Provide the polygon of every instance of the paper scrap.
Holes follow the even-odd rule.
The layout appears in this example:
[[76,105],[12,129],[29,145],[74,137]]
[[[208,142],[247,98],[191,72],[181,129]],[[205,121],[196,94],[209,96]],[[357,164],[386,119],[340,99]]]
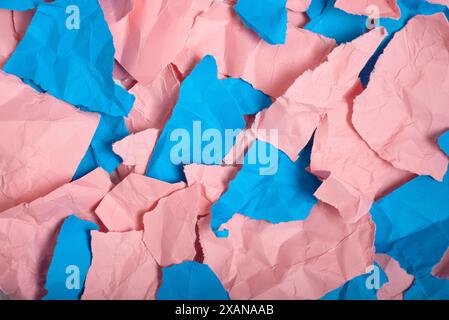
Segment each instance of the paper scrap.
[[357,219],[362,215],[367,214],[373,202],[384,195],[393,190],[414,177],[411,173],[396,168],[378,156],[365,142],[354,129],[350,119],[353,111],[353,98],[362,92],[361,84],[357,84],[337,106],[331,110],[327,111],[326,116],[320,122],[315,132],[311,157],[310,172],[325,180],[315,194],[317,198],[337,208],[340,214],[348,219]]
[[0,289],[12,299],[41,299],[46,293],[44,288],[46,276],[57,240],[57,232],[66,217],[75,214],[82,219],[98,222],[93,213],[93,209],[99,201],[109,190],[111,184],[108,174],[100,168],[83,177],[83,178],[64,185],[43,197],[28,203],[24,203],[0,213]]
[[0,8],[11,10],[14,10],[23,11],[36,8],[39,4],[43,3],[46,0],[0,0]]
[[123,164],[130,167],[130,171],[141,175],[145,174],[147,165],[159,135],[159,130],[150,128],[140,132],[127,136],[121,140],[114,143],[112,149],[121,158]]
[[[182,168],[183,164],[197,163],[202,164],[220,164],[224,156],[234,144],[233,137],[229,140],[225,131],[240,130],[245,127],[244,115],[253,114],[268,106],[271,102],[270,98],[247,83],[239,79],[230,78],[219,80],[217,76],[217,67],[214,57],[206,56],[195,68],[189,76],[182,83],[179,99],[168,122],[161,133],[147,168],[147,175],[154,178],[173,183],[185,180]],[[205,133],[211,133],[208,139]]]
[[[135,98],[125,90],[113,82],[112,77],[114,50],[112,38],[97,0],[57,0],[52,2],[40,4],[37,9],[23,39],[4,67],[5,71],[21,78],[31,80],[57,98],[68,102],[85,110],[101,112],[113,116],[127,116]],[[70,5],[73,10],[68,10],[73,16],[74,21],[69,20],[66,10]]]
[[[358,82],[358,74],[384,37],[385,33],[383,29],[375,29],[350,43],[341,45],[332,51],[325,62],[313,70],[309,70],[296,79],[290,88],[268,108],[257,115],[253,128],[258,139],[269,142],[288,155],[292,162],[296,160],[300,152],[306,145],[318,125],[327,112],[345,103],[345,97]],[[269,129],[278,130],[277,141],[270,141],[269,137],[265,136]],[[346,63],[350,58],[351,64]]]
[[98,167],[101,167],[109,173],[112,173],[123,160],[113,152],[112,147],[113,143],[122,139],[128,135],[128,132],[122,117],[114,117],[102,114],[97,128],[89,146],[74,175],[73,179],[77,179],[92,171]]
[[410,287],[414,280],[414,277],[406,272],[404,269],[402,269],[397,261],[389,256],[384,254],[376,254],[375,260],[379,265],[385,272],[388,278],[388,282],[381,287],[379,291],[377,291],[377,300],[403,300],[403,292],[407,290]]
[[346,12],[356,15],[366,15],[371,16],[375,19],[384,18],[393,18],[397,19],[400,17],[401,13],[397,4],[395,0],[364,0],[360,1],[342,0],[336,0],[335,7],[340,9]]
[[259,221],[237,214],[223,226],[230,231],[228,238],[217,238],[210,228],[210,215],[200,220],[199,225],[200,242],[204,252],[204,263],[210,266],[230,295],[231,299],[317,299],[351,279],[366,272],[366,268],[373,263],[374,255],[373,241],[374,237],[374,226],[368,214],[353,224],[346,223],[334,208],[318,201],[306,220],[274,224],[264,221]]
[[146,86],[156,79],[166,66],[171,63],[182,48],[197,17],[210,6],[213,0],[189,0],[185,1],[173,0],[154,0],[150,1],[134,0],[121,1],[109,0],[101,0],[102,8],[108,7],[106,18],[114,38],[114,42],[116,49],[116,58],[120,63],[141,85]]
[[411,287],[404,294],[404,299],[432,299],[449,298],[449,281],[437,279],[431,275],[432,269],[449,245],[449,221],[448,200],[449,184],[447,180],[441,183],[427,176],[419,176],[382,198],[373,205],[371,213],[376,226],[376,252],[386,254],[395,259],[406,272],[414,276],[414,281]]
[[169,65],[150,85],[145,86],[138,82],[128,91],[137,98],[132,109],[129,114],[125,119],[126,124],[129,131],[134,133],[142,131],[146,129],[153,128],[162,130],[166,122],[170,117],[172,110],[178,99],[180,87],[180,82],[173,65]]
[[321,300],[378,300],[376,295],[389,279],[383,269],[375,262],[372,267],[367,268],[368,272],[352,279],[347,282],[342,286],[326,294]]
[[272,97],[279,97],[294,82],[297,77],[307,70],[315,67],[320,64],[335,45],[335,41],[289,24],[287,28],[287,34],[285,44],[281,46],[273,46],[267,43],[245,27],[231,5],[226,3],[214,2],[207,12],[198,16],[183,49],[177,56],[174,62],[183,75],[188,74],[205,55],[213,55],[217,62],[219,73],[225,75],[236,78],[240,78],[250,83],[257,89]]
[[154,208],[160,199],[169,195],[175,191],[184,188],[185,184],[183,182],[172,184],[141,175],[131,173],[111,190],[101,201],[95,211],[95,212],[109,231],[120,231],[143,230],[143,216],[146,211]]
[[337,44],[352,41],[367,31],[366,17],[358,15],[347,14],[346,12],[335,7],[335,0],[312,0],[310,7],[307,11],[310,21],[304,28],[311,31],[336,40]]
[[83,112],[47,94],[41,94],[30,88],[14,76],[6,74],[0,70],[0,92],[2,92],[0,99],[0,118],[2,133],[0,140],[0,152],[1,156],[0,165],[0,212],[24,202],[30,202],[56,189],[60,186],[70,181],[78,165],[86,151],[98,124],[99,120],[97,115]]
[[197,235],[195,229],[199,217],[209,214],[211,202],[202,194],[200,185],[194,185],[185,189],[177,191],[159,201],[154,209],[146,213],[143,218],[144,224],[144,242],[154,258],[160,266],[167,266],[180,263],[189,260],[193,260],[197,254],[195,244]]
[[260,0],[256,2],[249,0],[238,0],[234,8],[234,9],[247,27],[255,32],[268,43],[273,45],[285,43],[287,28],[287,13],[286,4],[287,0]]
[[[430,175],[441,182],[449,164],[447,156],[437,147],[436,140],[438,136],[449,128],[449,116],[445,113],[449,90],[449,79],[445,74],[443,65],[449,64],[449,54],[446,49],[449,42],[449,24],[442,13],[430,16],[418,16],[410,20],[404,29],[396,34],[378,61],[367,88],[354,100],[353,124],[358,133],[379,156],[396,167],[420,175]],[[382,123],[382,130],[378,129]]]
[[156,263],[142,241],[143,231],[131,231],[122,233],[116,232],[101,233],[93,230],[91,243],[92,251],[92,263],[87,275],[84,292],[82,296],[82,300],[142,300],[155,299],[156,294],[159,284],[159,269]]
[[207,265],[192,261],[186,261],[186,262],[163,268],[162,283],[157,293],[157,300],[229,300],[229,296],[214,273]]
[[[320,183],[315,177],[305,170],[310,161],[310,147],[304,149],[296,162],[292,162],[286,155],[271,145],[261,141],[256,141],[247,153],[242,168],[230,183],[228,189],[212,207],[211,229],[219,236],[227,236],[227,230],[221,230],[221,226],[232,218],[235,213],[247,216],[253,219],[269,221],[275,223],[305,219],[318,200],[313,195]],[[267,159],[276,159],[274,163],[261,163],[260,154],[266,154]]]
[[95,223],[77,218],[76,215],[70,215],[64,222],[59,232],[57,241],[50,266],[48,270],[45,288],[48,292],[43,300],[79,300],[84,287],[84,282],[91,262],[90,231],[100,229]]

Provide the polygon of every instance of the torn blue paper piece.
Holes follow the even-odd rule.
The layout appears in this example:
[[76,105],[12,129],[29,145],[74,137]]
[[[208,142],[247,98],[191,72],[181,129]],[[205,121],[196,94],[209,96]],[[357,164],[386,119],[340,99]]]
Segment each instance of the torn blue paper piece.
[[256,1],[252,0],[238,0],[237,4],[234,7],[235,12],[236,11],[240,18],[248,28],[254,31],[263,39],[270,44],[274,45],[277,44],[284,44],[286,39],[287,25],[287,13],[286,4],[287,0],[260,0]]
[[397,260],[403,269],[414,276],[415,280],[410,289],[406,291],[404,297],[409,298],[431,299],[435,297],[449,299],[448,280],[441,280],[431,276],[432,267],[437,264],[449,245],[449,175],[447,175],[442,183],[427,176],[420,176],[407,183],[375,203],[370,211],[376,226],[376,237],[375,242],[376,252],[385,253]]
[[337,44],[351,41],[365,33],[367,29],[366,24],[366,16],[353,15],[346,12],[335,7],[335,0],[312,0],[312,1],[307,11],[310,20],[303,29],[311,31],[336,40]]
[[322,300],[377,300],[377,292],[384,284],[388,282],[388,277],[380,266],[375,262],[374,265],[369,269],[367,273],[359,276],[350,280],[340,287],[328,293],[320,299]]
[[410,288],[404,292],[404,300],[449,300],[449,280],[445,279],[439,279],[429,274],[421,276],[415,278]]
[[73,214],[64,221],[59,233],[57,242],[47,276],[45,288],[49,291],[43,300],[79,300],[83,291],[85,279],[90,266],[92,257],[90,244],[91,240],[90,231],[99,229],[95,223],[82,220]]
[[99,112],[114,116],[126,116],[131,109],[134,102],[134,97],[113,81],[112,76],[115,50],[113,46],[112,36],[97,0],[57,0],[53,2],[40,4],[22,40],[4,67],[4,71],[15,75],[23,79],[30,79],[37,85],[57,98],[79,107],[84,110]]
[[445,154],[449,155],[449,131],[446,131],[445,133],[440,136],[438,140],[438,144]]
[[229,151],[235,143],[237,132],[245,127],[244,115],[254,114],[271,105],[271,99],[260,91],[256,90],[248,83],[240,79],[229,78],[220,80],[217,77],[217,67],[215,59],[211,56],[205,56],[181,85],[179,98],[171,116],[164,128],[154,150],[145,175],[171,183],[185,181],[185,176],[183,172],[183,165],[192,163],[214,165],[221,164],[223,158]]
[[310,163],[311,142],[304,148],[296,162],[292,162],[287,155],[270,144],[262,141],[256,140],[245,156],[243,166],[229,185],[228,189],[211,208],[212,217],[211,222],[211,227],[218,237],[226,237],[228,234],[227,230],[219,230],[222,224],[230,220],[235,213],[239,213],[257,220],[264,220],[274,223],[302,220],[306,218],[317,201],[313,194],[320,185],[320,181],[306,170]]
[[128,135],[128,131],[125,124],[123,117],[113,117],[106,115],[101,115],[100,121],[93,137],[90,145],[86,153],[78,167],[74,175],[73,180],[75,180],[89,173],[98,167],[102,167],[107,173],[112,173],[123,160],[113,152],[112,147],[113,143],[122,139]]
[[401,14],[398,20],[391,18],[379,18],[379,25],[385,27],[388,34],[383,41],[374,54],[370,59],[360,74],[360,79],[365,86],[368,84],[370,76],[379,57],[393,37],[395,33],[403,28],[410,19],[417,15],[431,15],[440,12],[444,12],[449,19],[449,10],[446,6],[433,4],[423,0],[398,0],[397,4],[400,10]]
[[192,261],[188,261],[172,266],[163,268],[162,283],[157,295],[157,300],[229,300],[229,296],[221,283],[217,277],[209,267],[209,266]]
[[36,8],[39,4],[44,2],[44,0],[0,0],[0,8],[3,9],[19,11],[24,11]]

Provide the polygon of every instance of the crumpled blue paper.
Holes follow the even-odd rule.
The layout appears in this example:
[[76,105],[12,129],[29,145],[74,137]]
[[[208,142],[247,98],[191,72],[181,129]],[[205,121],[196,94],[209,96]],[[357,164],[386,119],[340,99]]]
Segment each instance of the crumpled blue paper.
[[83,292],[84,284],[91,261],[92,257],[90,244],[91,238],[90,231],[99,229],[95,223],[79,219],[74,214],[66,219],[61,227],[51,263],[47,274],[47,278],[45,288],[49,291],[43,300],[78,300]]
[[438,142],[438,143],[440,147],[443,151],[444,152],[448,155],[449,155],[449,131],[447,131],[439,137]]
[[234,7],[235,12],[236,11],[240,18],[248,28],[254,31],[263,39],[270,44],[274,45],[277,44],[284,44],[286,39],[287,25],[287,13],[286,4],[287,0],[238,0],[237,4]]
[[377,300],[377,292],[384,284],[388,282],[388,277],[380,266],[376,263],[373,264],[377,268],[379,277],[379,285],[378,289],[374,288],[367,287],[367,280],[370,281],[369,277],[374,275],[374,271],[369,272],[365,274],[359,276],[348,281],[342,286],[328,293],[320,299],[323,300]]
[[[186,180],[183,171],[183,164],[197,163],[202,164],[220,164],[223,158],[236,142],[234,138],[226,142],[226,130],[241,129],[245,127],[244,115],[254,114],[271,105],[271,99],[260,91],[256,90],[248,83],[240,79],[230,78],[219,80],[217,76],[217,66],[215,60],[212,56],[205,56],[181,85],[179,98],[171,116],[164,128],[154,150],[145,175],[161,180],[172,183]],[[220,149],[219,151],[208,149],[212,142],[216,142]],[[209,133],[219,133],[220,137],[213,136],[205,137]]]
[[326,36],[326,37],[335,39],[338,44],[351,41],[366,32],[366,16],[353,15],[334,7],[335,3],[335,0],[312,0],[312,1],[307,11],[310,21],[305,25],[304,29]]
[[36,8],[39,4],[44,2],[44,0],[0,0],[0,8],[10,10],[20,11],[24,11]]
[[[230,183],[227,190],[211,208],[212,217],[211,222],[211,227],[218,237],[226,237],[228,234],[227,230],[219,230],[222,224],[228,221],[236,212],[258,220],[264,220],[274,223],[302,220],[306,218],[317,201],[313,194],[320,185],[320,181],[306,170],[310,163],[311,142],[304,148],[296,162],[292,162],[288,156],[270,144],[262,141],[256,140],[245,156],[243,166],[236,176]],[[275,154],[277,163],[277,173],[265,175],[260,174],[265,167],[260,162],[260,157],[256,157],[256,162],[250,160],[251,155],[258,154],[262,150],[269,150],[267,154]]]
[[112,147],[113,143],[122,139],[128,135],[128,131],[125,124],[123,117],[113,117],[106,115],[102,115],[100,121],[90,145],[86,153],[78,167],[74,175],[73,180],[75,180],[89,173],[98,167],[101,167],[109,173],[112,173],[123,160],[113,152]]
[[[85,110],[99,112],[113,116],[126,116],[131,109],[135,98],[112,80],[112,75],[115,50],[113,46],[112,36],[97,0],[57,0],[50,3],[43,3],[39,5],[27,30],[19,45],[5,65],[3,70],[24,79],[30,79],[37,85],[57,98],[68,102]],[[79,29],[73,28],[71,22],[74,17],[74,7],[79,9]]]
[[[449,299],[449,281],[445,279],[439,279],[431,275],[432,267],[437,264],[449,246],[449,174],[447,172],[443,182],[439,182],[427,176],[420,176],[407,183],[375,203],[370,211],[376,226],[376,235],[375,242],[376,252],[385,253],[396,259],[407,272],[415,277],[413,284],[404,294],[404,299]],[[447,152],[449,146],[446,134],[439,139],[441,148]]]
[[172,266],[163,268],[162,283],[160,288],[157,293],[157,300],[230,300],[229,295],[217,277],[207,265],[192,261],[188,261]]

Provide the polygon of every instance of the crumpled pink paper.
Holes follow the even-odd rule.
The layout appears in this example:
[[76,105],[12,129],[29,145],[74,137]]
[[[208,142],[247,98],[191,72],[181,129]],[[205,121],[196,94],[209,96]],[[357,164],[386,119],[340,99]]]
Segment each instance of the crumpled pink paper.
[[159,135],[159,130],[155,129],[146,129],[146,130],[133,134],[129,135],[121,140],[113,144],[113,151],[123,159],[122,164],[128,167],[129,171],[141,175],[145,174],[147,165]]
[[18,43],[18,40],[15,35],[13,17],[13,12],[9,10],[0,9],[0,68],[2,68],[12,53],[15,49]]
[[205,257],[204,262],[211,267],[233,299],[317,299],[330,291],[339,287],[349,280],[366,272],[366,267],[372,264],[374,257],[374,225],[369,215],[365,215],[355,223],[349,224],[331,206],[318,202],[306,220],[275,224],[264,221],[259,221],[237,214],[224,226],[229,230],[229,238],[217,238],[210,228],[210,215],[200,220],[199,225],[200,241]]
[[156,293],[160,282],[159,275],[160,270],[156,262],[146,248],[142,239],[143,231],[115,232],[102,233],[97,231],[91,231],[92,262],[86,278],[82,300],[142,300],[155,299]]
[[336,0],[335,7],[352,14],[359,15],[369,15],[369,8],[372,6],[378,7],[377,8],[379,16],[374,18],[381,18],[381,17],[398,19],[400,16],[400,10],[395,0],[356,0],[358,1],[350,0]]
[[427,0],[428,2],[436,4],[440,4],[445,5],[449,7],[449,0]]
[[[449,78],[447,70],[449,63],[449,24],[443,13],[429,16],[417,16],[411,19],[401,31],[397,32],[379,59],[372,74],[367,88],[354,100],[353,124],[358,133],[379,156],[396,167],[420,175],[429,175],[441,181],[448,167],[448,158],[437,145],[437,138],[445,131],[449,129],[449,115],[446,110],[449,99]],[[437,86],[441,90],[434,90]]]
[[[295,80],[288,90],[269,107],[257,114],[253,127],[258,139],[270,142],[276,147],[286,153],[293,162],[297,159],[299,153],[307,143],[320,122],[328,112],[345,104],[345,97],[358,81],[358,75],[385,36],[384,28],[378,28],[348,43],[341,45],[334,49],[325,62],[312,71],[307,71]],[[277,141],[270,141],[269,136],[266,136],[270,129],[277,130]]]
[[297,77],[305,71],[318,65],[335,46],[335,41],[306,30],[298,28],[292,25],[288,25],[286,43],[282,45],[271,45],[262,40],[257,34],[245,27],[230,4],[215,2],[207,12],[197,17],[188,38],[185,46],[173,62],[185,76],[206,55],[213,55],[217,61],[218,69],[221,74],[237,78],[241,78],[252,84],[256,88],[273,97],[278,97],[292,84]]
[[[85,289],[82,299],[155,299],[155,295],[160,283],[160,267],[195,259],[202,259],[201,247],[197,241],[198,234],[197,227],[198,217],[209,214],[211,204],[218,199],[235,173],[236,167],[210,166],[193,164],[185,167],[186,174],[189,186],[175,191],[157,202],[156,207],[144,215],[145,231],[111,232],[104,233],[93,231],[91,244],[93,257],[91,266],[88,273],[85,285]],[[142,176],[131,174],[122,183],[131,177],[152,179]],[[124,187],[122,197],[130,193]],[[128,208],[134,204],[131,199],[130,204],[123,207]],[[109,197],[119,185],[103,199]]]
[[350,119],[352,112],[354,97],[362,91],[361,83],[358,83],[334,109],[327,111],[326,116],[322,119],[315,132],[311,156],[310,171],[317,176],[325,180],[314,194],[317,198],[336,207],[341,215],[348,219],[357,219],[368,212],[374,200],[382,196],[411,179],[414,175],[408,172],[396,168],[378,156],[360,137],[351,124]]
[[414,276],[409,274],[403,269],[402,269],[397,261],[389,256],[385,254],[375,254],[375,260],[386,274],[388,278],[388,282],[379,289],[377,293],[377,298],[380,300],[403,300],[403,293],[410,287],[414,280]]
[[143,216],[146,211],[153,209],[160,199],[167,196],[176,191],[185,187],[185,183],[181,182],[172,184],[142,175],[131,173],[111,190],[102,200],[96,209],[95,212],[109,231],[124,231],[139,230],[143,229]]
[[[287,18],[288,23],[294,25],[295,27],[302,28],[309,20],[306,12],[310,5],[311,0],[287,0],[286,6],[288,19]],[[228,0],[227,3],[233,4],[237,3],[237,0]],[[216,2],[226,2],[224,1],[218,1]]]
[[64,185],[43,197],[37,199],[30,203],[24,203],[5,211],[0,214],[0,288],[10,299],[41,299],[45,294],[44,286],[47,272],[53,253],[53,249],[56,244],[58,231],[65,218],[73,214],[77,214],[80,218],[97,222],[97,219],[93,213],[93,209],[99,201],[109,190],[111,186],[109,176],[104,170],[99,168],[80,179]]
[[6,74],[0,70],[0,127],[2,131],[0,138],[0,212],[23,202],[29,202],[54,190],[64,184],[70,182],[78,166],[86,152],[99,122],[98,114],[84,112],[47,94],[39,93],[14,76]]
[[213,0],[154,0],[150,1],[144,0],[128,0],[124,2],[112,0],[102,0],[100,4],[105,10],[105,16],[114,39],[114,44],[116,51],[115,57],[124,68],[142,85],[147,86],[160,74],[167,65],[171,63],[184,44],[196,17],[210,6]]
[[138,82],[128,91],[136,97],[133,107],[125,121],[129,131],[135,133],[150,128],[162,129],[169,118],[173,108],[177,101],[180,88],[180,81],[174,66],[169,65],[160,73],[150,85],[145,86]]
[[34,13],[34,10],[23,11],[23,12],[0,9],[0,68],[2,68],[16,48],[19,42],[23,36],[29,24]]
[[197,184],[201,186],[205,197],[212,203],[217,201],[221,195],[227,188],[230,181],[234,178],[238,171],[238,167],[230,165],[229,166],[207,165],[191,164],[184,167],[184,171],[189,187]]
[[202,252],[197,241],[198,234],[197,223],[200,218],[210,214],[211,205],[216,201],[226,189],[229,182],[236,174],[238,168],[231,166],[215,166],[192,164],[184,167],[189,187],[177,191],[162,199],[158,202],[155,208],[144,215],[144,241],[148,249],[160,266],[167,266],[184,262],[201,256]]
[[144,241],[148,249],[159,265],[165,267],[173,264],[177,264],[194,259],[197,254],[195,244],[197,235],[195,229],[199,217],[208,214],[212,204],[203,194],[200,186],[196,184],[192,186],[174,193],[160,200],[154,209],[144,214]]

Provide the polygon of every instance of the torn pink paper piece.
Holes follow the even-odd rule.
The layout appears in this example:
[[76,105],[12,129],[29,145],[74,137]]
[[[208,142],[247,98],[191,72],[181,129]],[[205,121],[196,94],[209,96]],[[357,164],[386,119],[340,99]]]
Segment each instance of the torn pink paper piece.
[[449,279],[449,248],[448,248],[441,259],[439,263],[433,267],[432,271],[432,275],[433,275],[439,278],[445,278]]
[[358,1],[350,0],[336,0],[335,7],[352,14],[357,15],[365,15],[375,19],[384,18],[393,18],[398,19],[401,14],[400,10],[395,0],[356,0]]
[[25,11],[21,12],[2,9],[0,9],[0,68],[2,68],[16,48],[19,42],[23,36],[29,24],[34,13],[34,10]]
[[113,76],[114,81],[120,85],[127,90],[130,90],[137,82],[118,62],[118,61],[114,59]]
[[287,0],[286,7],[289,11],[290,10],[297,12],[306,12],[310,5],[311,1],[312,0]]
[[105,16],[114,39],[114,44],[116,51],[115,57],[124,68],[139,82],[145,86],[149,85],[173,60],[185,43],[196,17],[210,6],[213,0],[154,0],[150,1],[142,0],[128,1],[124,4],[114,0],[104,0],[100,2],[107,12]]
[[97,222],[93,213],[93,209],[110,188],[111,184],[107,173],[102,169],[97,169],[78,180],[62,186],[49,194],[30,203],[24,203],[1,213],[0,218],[0,289],[12,299],[41,299],[45,294],[44,284],[45,286],[46,275],[53,253],[53,249],[56,244],[58,231],[65,218],[73,214],[77,214],[80,218]]
[[264,41],[256,34],[245,27],[230,4],[215,2],[207,12],[197,17],[195,24],[188,37],[185,47],[176,58],[174,62],[184,76],[191,71],[196,64],[206,55],[213,55],[217,62],[219,72],[225,75],[246,80],[256,88],[273,97],[278,97],[291,85],[298,76],[308,69],[316,67],[335,46],[335,41],[305,30],[288,24],[286,44],[272,46]]
[[47,94],[39,93],[14,76],[5,74],[0,70],[0,127],[2,131],[0,138],[0,152],[1,156],[0,165],[0,212],[23,202],[29,202],[54,190],[61,185],[70,182],[78,166],[86,152],[99,122],[98,114],[84,112]]
[[198,184],[202,186],[204,195],[212,203],[217,201],[221,195],[227,188],[229,183],[235,176],[238,170],[239,169],[235,166],[201,165],[197,164],[191,164],[184,167],[184,171],[189,187]]
[[0,68],[2,68],[13,52],[17,46],[18,42],[14,28],[13,16],[13,12],[9,10],[0,9]]
[[195,228],[199,217],[208,214],[212,203],[204,196],[200,185],[196,184],[185,189],[175,192],[159,201],[155,208],[144,215],[144,242],[154,258],[160,266],[167,266],[194,259],[197,253],[195,243],[197,237]]
[[160,199],[169,195],[175,191],[185,187],[185,183],[181,182],[172,184],[145,176],[131,173],[108,193],[102,200],[96,209],[95,212],[109,231],[126,231],[143,229],[143,216],[146,211],[153,209]]
[[159,265],[164,266],[181,263],[202,256],[202,251],[198,243],[197,224],[199,217],[210,214],[211,205],[216,201],[226,189],[230,180],[235,176],[238,168],[231,166],[205,165],[192,164],[184,167],[184,171],[188,182],[188,187],[177,191],[160,200],[154,209],[146,213],[144,217],[144,242]]
[[366,268],[374,262],[374,225],[369,215],[365,215],[355,223],[349,224],[344,221],[332,206],[318,202],[306,220],[275,224],[264,221],[259,221],[237,214],[224,226],[229,230],[229,238],[217,238],[210,228],[210,216],[199,220],[200,242],[204,252],[204,262],[211,267],[233,299],[317,299],[351,279],[366,272]]
[[373,72],[366,90],[355,99],[352,121],[358,133],[378,155],[398,168],[420,175],[429,175],[441,181],[448,167],[448,158],[437,145],[437,138],[445,131],[449,129],[449,116],[447,112],[447,101],[449,101],[449,77],[446,71],[449,60],[449,24],[443,13],[430,16],[417,16],[411,19],[401,31],[397,32],[379,59]]
[[340,214],[347,219],[357,219],[368,212],[373,201],[393,190],[415,176],[411,173],[396,168],[378,156],[360,137],[350,122],[350,117],[352,113],[352,101],[362,90],[361,84],[357,83],[355,87],[333,109],[328,111],[320,123],[315,132],[311,156],[310,171],[324,181],[315,193],[317,198],[337,208]]
[[449,0],[426,0],[431,3],[445,5],[449,7]]
[[156,129],[148,129],[137,133],[129,135],[123,139],[113,144],[113,151],[123,159],[122,164],[130,167],[130,171],[141,175],[145,174],[147,165],[157,140],[160,131]]
[[375,260],[386,274],[388,278],[388,282],[379,289],[377,293],[377,298],[380,300],[403,300],[403,293],[410,287],[414,280],[414,276],[409,274],[403,269],[402,269],[397,261],[389,256],[385,254],[375,254]]
[[171,114],[172,110],[178,99],[180,88],[180,82],[176,74],[176,71],[172,65],[168,65],[156,78],[150,85],[145,86],[138,82],[128,91],[136,97],[134,105],[125,121],[129,131],[135,133],[150,128],[162,129],[169,118]]
[[157,289],[159,285],[159,268],[155,261],[146,248],[142,239],[143,231],[131,231],[122,233],[116,232],[103,233],[96,231],[91,231],[92,262],[87,275],[82,300],[142,300],[155,299]]
[[[307,71],[295,80],[290,88],[268,108],[257,114],[253,127],[258,139],[269,142],[273,145],[287,154],[292,161],[296,160],[300,151],[304,148],[322,119],[327,112],[344,104],[346,96],[358,81],[358,75],[385,36],[384,28],[378,28],[348,43],[342,44],[332,51],[325,62],[312,71]],[[267,135],[270,129],[278,131],[277,141],[271,141]]]

